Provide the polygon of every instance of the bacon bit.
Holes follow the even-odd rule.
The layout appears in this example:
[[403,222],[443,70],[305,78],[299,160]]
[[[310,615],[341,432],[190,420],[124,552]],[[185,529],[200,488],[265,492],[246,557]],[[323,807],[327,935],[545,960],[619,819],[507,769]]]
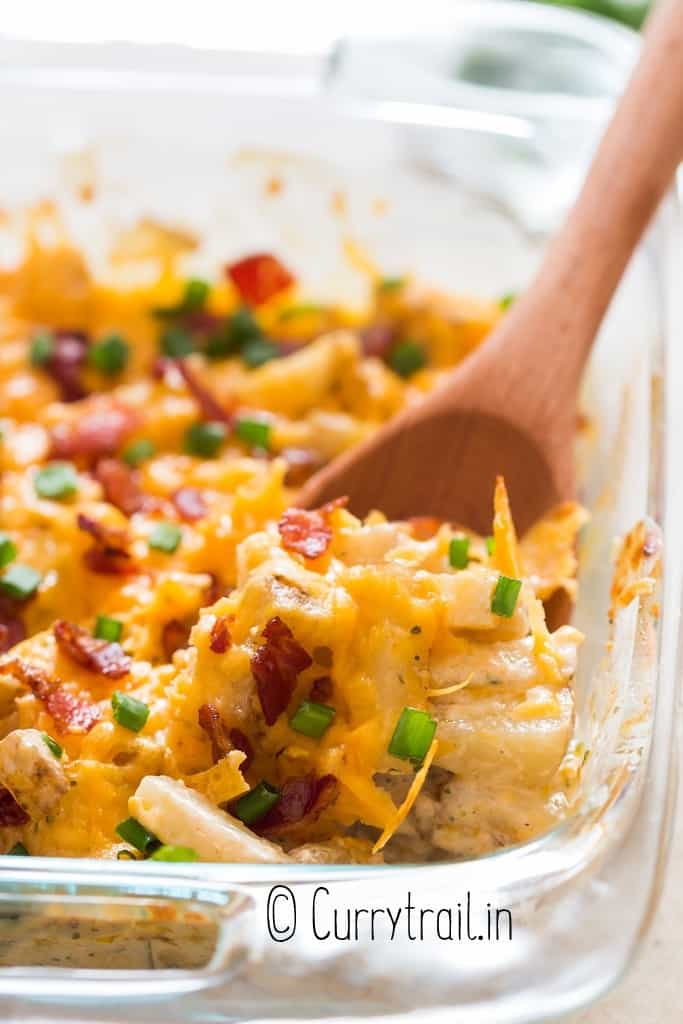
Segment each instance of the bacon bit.
[[29,687],[36,697],[44,704],[47,711],[52,717],[59,732],[88,733],[101,717],[100,709],[94,704],[82,698],[76,697],[65,690],[55,681],[49,678],[44,671],[19,658],[14,658],[2,667],[8,671],[18,680]]
[[224,616],[217,616],[211,628],[209,648],[214,653],[222,654],[226,652],[232,644],[232,640],[228,626],[228,619]]
[[312,664],[312,658],[297,642],[288,626],[278,617],[272,617],[266,625],[262,633],[266,643],[259,647],[251,659],[251,670],[257,685],[257,690],[266,723],[271,726],[287,706],[292,695],[298,674]]
[[136,411],[119,403],[111,403],[105,406],[101,404],[87,411],[76,422],[56,424],[51,430],[52,452],[53,457],[69,459],[79,455],[89,460],[94,460],[101,457],[114,454],[126,439],[139,426],[139,416]]
[[306,825],[318,819],[323,810],[336,798],[338,790],[338,782],[334,775],[328,774],[318,778],[312,773],[307,775],[288,779],[282,787],[279,801],[268,813],[253,826],[254,831],[261,833],[277,833],[290,832],[307,818]]
[[51,356],[45,365],[46,371],[55,381],[59,388],[61,400],[68,403],[77,401],[85,397],[87,393],[83,386],[81,379],[81,370],[86,358],[88,347],[88,338],[85,333],[77,330],[62,329],[55,332],[53,351]]
[[118,679],[128,674],[133,660],[123,650],[119,643],[111,642],[94,637],[81,627],[61,619],[53,624],[53,634],[60,650],[78,664],[93,672],[112,679]]
[[333,690],[333,682],[331,676],[322,676],[313,681],[309,696],[309,700],[320,703],[327,703],[331,698]]
[[384,323],[374,323],[360,330],[360,337],[363,354],[367,357],[373,357],[384,359],[388,354],[397,339],[397,329],[392,325]]
[[19,805],[10,791],[3,787],[0,791],[0,827],[5,827],[20,826],[28,823],[30,818],[26,811]]
[[443,524],[444,520],[437,517],[429,516],[417,516],[408,518],[407,522],[410,527],[414,539],[421,541],[431,539]]
[[139,473],[119,459],[108,458],[98,461],[94,474],[96,478],[102,486],[106,500],[115,506],[128,517],[142,510],[146,503],[146,498],[139,485]]
[[190,522],[195,522],[205,517],[209,513],[202,494],[198,489],[192,487],[182,487],[174,492],[170,498],[176,510],[183,520]]
[[203,417],[210,421],[218,421],[231,425],[233,421],[233,415],[219,403],[209,391],[197,379],[187,365],[187,360],[175,360],[174,365],[182,377],[189,391],[196,402]]
[[245,754],[245,759],[240,766],[242,773],[248,769],[253,759],[254,753],[252,745],[247,736],[240,730],[236,728],[232,728],[229,733],[229,737],[233,748],[239,750]]
[[279,454],[287,463],[287,469],[285,477],[285,485],[291,487],[298,487],[303,485],[315,471],[323,465],[324,460],[320,454],[312,449],[291,447],[283,449]]
[[243,301],[251,306],[259,306],[291,286],[296,280],[277,258],[270,254],[263,253],[249,256],[226,267],[226,272],[236,287]]
[[77,524],[79,529],[90,534],[95,541],[95,545],[84,554],[84,562],[90,570],[96,573],[106,575],[124,575],[134,573],[138,571],[127,549],[129,538],[127,532],[121,529],[107,526],[80,513],[77,518]]
[[207,588],[207,606],[214,605],[219,598],[226,595],[226,589],[217,575],[210,573],[206,574],[210,577],[210,582]]
[[17,603],[8,598],[0,597],[0,653],[5,653],[26,637],[26,630],[23,621],[17,614]]
[[165,656],[167,662],[171,661],[175,652],[188,646],[189,638],[192,626],[184,623],[177,619],[173,619],[165,623],[162,629],[161,638]]
[[285,511],[278,524],[283,546],[287,550],[296,552],[309,559],[316,559],[325,553],[332,539],[332,531],[329,521],[330,514],[335,508],[343,507],[349,499],[345,497],[327,503],[318,509],[310,510],[291,508]]

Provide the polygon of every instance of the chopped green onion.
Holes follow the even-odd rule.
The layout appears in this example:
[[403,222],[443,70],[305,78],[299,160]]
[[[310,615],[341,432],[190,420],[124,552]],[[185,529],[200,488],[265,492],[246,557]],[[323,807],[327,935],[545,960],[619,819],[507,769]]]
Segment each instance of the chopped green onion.
[[403,287],[405,283],[405,277],[395,276],[393,277],[387,277],[382,279],[377,286],[377,290],[384,293],[397,291]]
[[499,616],[510,617],[513,615],[522,584],[521,580],[511,578],[501,575],[498,580],[491,601],[491,612]]
[[308,700],[303,700],[290,720],[290,725],[293,730],[314,739],[320,739],[331,724],[336,712],[335,708]]
[[170,358],[178,359],[190,355],[195,349],[194,343],[191,333],[184,328],[179,326],[173,326],[168,328],[162,333],[161,340],[161,348],[164,355]]
[[14,562],[0,578],[0,592],[15,600],[25,600],[34,594],[42,579],[42,574],[30,566]]
[[242,358],[246,365],[252,368],[257,368],[266,363],[276,358],[281,354],[278,346],[264,338],[248,340],[243,346],[241,352]]
[[40,333],[33,338],[31,343],[29,357],[31,364],[36,367],[44,366],[52,357],[54,353],[54,337],[50,332],[46,331]]
[[125,367],[130,357],[130,348],[127,342],[117,334],[111,334],[90,346],[88,350],[88,364],[103,375],[114,375],[120,373]]
[[265,781],[261,781],[256,787],[238,799],[233,809],[235,816],[248,825],[254,824],[262,818],[280,800],[280,793],[278,789],[270,785]]
[[177,524],[173,523],[161,522],[156,525],[149,536],[148,543],[150,548],[170,554],[176,551],[182,539],[182,530]]
[[271,427],[269,423],[259,420],[243,418],[236,421],[235,428],[235,433],[238,438],[246,443],[258,448],[268,449],[270,444]]
[[136,467],[154,456],[156,452],[156,448],[153,442],[147,439],[140,439],[132,443],[125,449],[122,455],[123,460],[129,465]]
[[459,569],[465,569],[469,563],[469,551],[470,541],[469,537],[456,537],[451,539],[449,547],[449,560],[451,567]]
[[154,315],[161,317],[172,317],[194,312],[203,308],[210,293],[210,286],[206,281],[196,278],[191,278],[186,282],[182,298],[174,305],[166,307],[159,307],[153,310]]
[[78,491],[78,477],[74,466],[67,462],[53,462],[37,472],[34,478],[34,488],[39,497],[47,499],[60,500],[73,496]]
[[46,733],[42,733],[42,738],[48,748],[55,758],[59,760],[62,758],[63,752],[62,746]]
[[17,550],[16,546],[9,536],[5,532],[0,532],[0,569],[7,565],[15,559],[17,555]]
[[138,820],[133,817],[129,817],[116,826],[115,831],[119,837],[144,854],[148,851],[149,847],[160,843],[158,838],[152,833],[147,830]]
[[29,852],[23,843],[17,841],[7,854],[9,856],[29,856]]
[[204,457],[216,457],[225,439],[227,431],[224,423],[217,421],[196,422],[187,429],[185,436],[185,448],[191,454]]
[[324,307],[318,304],[303,304],[294,305],[287,307],[280,311],[279,316],[279,321],[284,323],[302,316],[318,315],[324,312]]
[[137,733],[144,727],[149,716],[150,710],[147,704],[117,690],[112,694],[111,704],[115,721],[123,727]]
[[236,341],[228,321],[222,328],[212,334],[207,338],[204,351],[207,358],[215,361],[223,359],[236,354],[239,350],[239,342]]
[[199,856],[194,849],[185,846],[175,845],[162,845],[151,855],[150,860],[170,862],[194,862],[199,860]]
[[517,298],[517,294],[513,292],[509,292],[500,297],[498,301],[499,306],[502,310],[506,310],[514,303]]
[[412,341],[403,341],[396,345],[389,354],[388,363],[397,374],[405,378],[410,376],[426,365],[426,354],[422,346]]
[[389,753],[394,756],[412,761],[416,767],[421,764],[432,743],[437,726],[437,722],[426,712],[410,707],[406,707],[402,711],[388,747]]
[[112,643],[120,641],[123,628],[123,622],[103,615],[98,615],[96,621],[94,632],[95,637]]
[[246,307],[241,307],[226,322],[223,328],[208,338],[206,345],[206,354],[209,359],[221,359],[239,352],[246,345],[251,342],[264,340],[262,331],[250,310]]
[[486,548],[488,556],[492,556],[495,552],[495,538],[492,536],[487,536],[485,539]]

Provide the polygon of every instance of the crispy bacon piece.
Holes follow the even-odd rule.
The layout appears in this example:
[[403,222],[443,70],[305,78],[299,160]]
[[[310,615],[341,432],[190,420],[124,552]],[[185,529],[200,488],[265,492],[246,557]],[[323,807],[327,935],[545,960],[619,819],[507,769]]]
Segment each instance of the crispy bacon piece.
[[118,459],[106,458],[98,461],[94,474],[102,487],[106,500],[116,507],[128,517],[142,510],[146,504],[146,497],[139,485],[139,473],[134,469]]
[[62,401],[67,402],[77,401],[85,397],[87,393],[81,381],[81,370],[86,358],[88,347],[88,338],[85,333],[77,330],[62,329],[55,332],[53,350],[52,354],[45,365],[45,370],[55,381],[59,388]]
[[17,613],[17,603],[8,598],[0,596],[0,653],[5,653],[26,637],[26,630],[23,621]]
[[79,513],[76,521],[79,528],[93,537],[95,544],[84,556],[84,560],[89,569],[99,574],[110,575],[124,575],[137,572],[137,568],[131,557],[127,547],[129,540],[127,532],[121,529],[107,526],[92,518]]
[[161,638],[165,656],[167,661],[171,661],[173,656],[176,651],[187,647],[192,626],[177,619],[172,619],[163,625],[161,633]]
[[295,282],[295,278],[279,260],[271,254],[259,253],[242,259],[225,267],[227,274],[237,289],[243,301],[249,306],[259,306],[289,287]]
[[203,704],[198,710],[198,724],[207,734],[211,742],[213,760],[217,762],[233,749],[240,750],[246,755],[241,767],[242,772],[248,768],[253,758],[253,748],[247,736],[240,729],[232,728],[228,731],[215,704]]
[[434,536],[439,529],[443,524],[444,520],[433,516],[416,516],[408,518],[407,522],[411,529],[412,535],[417,540],[427,540]]
[[298,487],[303,485],[313,473],[323,465],[324,460],[319,453],[311,449],[291,447],[283,449],[279,454],[287,463],[287,469],[285,477],[285,485],[292,487]]
[[26,811],[19,805],[10,791],[5,788],[0,788],[0,827],[20,826],[28,823],[30,818]]
[[171,500],[176,510],[182,519],[188,522],[195,522],[200,520],[207,515],[208,509],[201,492],[197,488],[191,487],[182,487],[173,493]]
[[318,509],[310,510],[291,508],[285,511],[278,524],[283,546],[287,550],[296,552],[309,559],[316,559],[325,553],[332,539],[332,531],[329,521],[329,515],[335,508],[344,506],[349,499],[345,497],[327,503]]
[[114,454],[121,446],[128,436],[138,427],[140,417],[136,411],[118,402],[107,402],[94,405],[75,421],[56,424],[51,431],[52,457],[70,459],[81,455],[86,461],[93,461],[101,457]]
[[54,637],[61,652],[83,667],[93,672],[111,679],[118,679],[128,674],[133,660],[123,650],[118,642],[110,642],[94,637],[83,628],[60,618],[53,625]]
[[187,360],[175,360],[175,366],[183,378],[189,391],[196,402],[202,415],[206,420],[222,422],[231,425],[233,421],[232,413],[225,409],[211,393],[197,379],[187,365]]
[[272,617],[266,625],[262,633],[266,642],[257,649],[251,660],[251,670],[257,685],[257,690],[266,723],[271,726],[281,713],[286,709],[293,692],[298,674],[312,665],[312,658],[296,640],[288,626],[278,617]]
[[217,616],[211,629],[209,647],[212,652],[220,654],[224,653],[230,648],[232,641],[228,625],[228,619],[224,616]]
[[331,699],[333,688],[333,683],[330,676],[323,676],[314,680],[310,691],[309,698],[312,701],[325,704]]
[[252,827],[257,833],[280,834],[287,832],[291,834],[304,820],[307,825],[316,820],[322,812],[336,798],[338,791],[338,782],[335,776],[328,774],[318,777],[311,773],[304,776],[289,778],[282,787],[280,799],[270,811]]
[[210,578],[210,582],[207,591],[207,596],[206,605],[209,606],[215,604],[217,600],[228,592],[218,576],[212,573],[207,574]]
[[388,354],[397,339],[397,330],[393,325],[382,323],[376,323],[363,328],[360,333],[360,337],[363,354],[369,357],[384,359]]
[[43,670],[19,658],[14,658],[2,666],[17,679],[30,688],[34,694],[45,706],[46,710],[52,717],[59,732],[88,733],[102,716],[99,707],[86,699],[74,696],[60,686],[58,682],[49,678]]

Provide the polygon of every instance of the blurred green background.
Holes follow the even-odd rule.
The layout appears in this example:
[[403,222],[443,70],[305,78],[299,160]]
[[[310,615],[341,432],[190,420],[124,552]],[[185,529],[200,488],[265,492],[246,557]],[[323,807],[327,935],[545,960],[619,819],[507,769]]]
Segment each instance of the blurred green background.
[[542,0],[542,2],[553,4],[557,6],[575,7],[614,19],[634,29],[640,29],[650,6],[649,0]]

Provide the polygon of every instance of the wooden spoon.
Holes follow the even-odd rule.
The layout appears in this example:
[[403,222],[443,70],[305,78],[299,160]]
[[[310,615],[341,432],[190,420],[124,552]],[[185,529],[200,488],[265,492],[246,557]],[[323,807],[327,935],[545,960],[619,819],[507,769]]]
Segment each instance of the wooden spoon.
[[640,60],[597,152],[578,200],[550,248],[532,285],[504,317],[485,343],[424,400],[402,413],[363,443],[309,479],[297,502],[307,508],[344,494],[349,495],[351,509],[360,516],[377,507],[391,518],[430,514],[489,533],[494,476],[504,474],[517,524],[522,532],[553,505],[574,495],[574,440],[577,412],[577,393],[584,365],[605,312],[633,252],[683,157],[683,0],[669,0],[658,6],[650,20]]

